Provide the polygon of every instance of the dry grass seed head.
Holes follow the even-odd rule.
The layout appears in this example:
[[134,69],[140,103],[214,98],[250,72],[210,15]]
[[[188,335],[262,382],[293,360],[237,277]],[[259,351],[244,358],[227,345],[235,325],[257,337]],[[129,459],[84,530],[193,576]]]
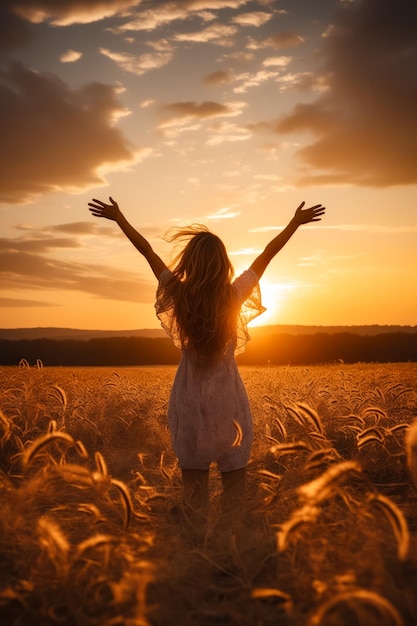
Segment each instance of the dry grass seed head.
[[303,402],[297,402],[296,406],[306,418],[311,425],[312,425],[315,430],[324,435],[324,428],[320,418],[317,412],[305,403]]
[[235,420],[233,420],[233,424],[236,430],[236,434],[235,439],[232,444],[232,447],[240,447],[242,442],[243,436],[243,432],[241,427],[239,423]]
[[295,420],[297,424],[304,427],[305,423],[304,416],[296,406],[284,405],[284,407],[289,415]]
[[0,444],[3,445],[9,440],[11,433],[11,428],[9,419],[5,416],[2,410],[0,408],[0,423],[2,427],[3,433],[0,439]]
[[388,415],[387,415],[386,411],[385,411],[379,407],[373,406],[364,409],[362,413],[364,417],[369,416],[375,416],[375,425],[379,424],[381,417],[388,419]]
[[333,463],[338,460],[340,456],[334,448],[322,448],[311,453],[307,459],[304,467],[306,471],[310,471],[318,469],[327,467],[331,463]]
[[[336,623],[347,626],[352,622],[346,622],[342,616],[344,607],[348,607],[356,615],[360,614],[364,615],[363,610],[366,606],[370,607],[372,613],[367,616],[371,621],[366,620],[366,624],[371,624],[377,626],[404,626],[403,620],[397,609],[385,598],[377,593],[363,589],[355,590],[338,594],[322,605],[309,619],[307,626],[325,626]],[[371,618],[376,614],[377,620]],[[338,620],[336,614],[340,616]],[[365,626],[365,622],[361,622]]]
[[129,526],[131,522],[134,512],[133,505],[129,489],[123,482],[115,479],[111,479],[110,481],[113,486],[117,489],[120,495],[120,500],[123,507],[124,513],[124,529],[126,530]]
[[407,465],[414,485],[417,490],[417,419],[415,419],[406,431],[404,439],[405,443],[407,458]]
[[303,507],[296,509],[288,520],[284,523],[280,525],[280,529],[276,532],[277,544],[277,548],[279,553],[283,552],[288,546],[293,535],[299,528],[302,525],[315,522],[321,511],[319,507],[309,504],[305,504]]
[[46,515],[39,517],[37,524],[37,529],[40,545],[46,549],[52,562],[54,562],[57,566],[65,561],[66,561],[69,551],[70,545],[62,530],[55,520],[52,519]]
[[283,607],[286,613],[290,614],[293,609],[293,602],[291,596],[287,593],[275,588],[253,588],[251,594],[251,598],[262,600],[272,600],[279,601],[281,606]]
[[102,477],[106,477],[108,476],[108,472],[107,465],[103,456],[100,452],[96,451],[94,455],[97,471],[101,476]]
[[367,428],[364,430],[359,432],[356,436],[358,442],[362,439],[372,435],[373,437],[377,439],[381,442],[383,442],[385,438],[385,429],[376,426],[372,426],[372,427]]
[[63,413],[65,413],[68,403],[67,397],[66,393],[63,388],[56,384],[52,386],[52,389],[58,393],[52,393],[51,391],[50,395],[56,398],[60,401],[62,408]]
[[389,498],[381,494],[372,494],[369,498],[370,504],[378,508],[384,515],[390,524],[396,538],[398,547],[397,549],[397,553],[399,560],[403,561],[407,558],[410,542],[410,535],[407,522],[404,515],[397,505]]
[[283,454],[292,453],[300,451],[311,451],[310,445],[303,441],[297,441],[293,442],[289,442],[275,445],[270,448],[270,452],[274,454],[279,454],[277,455]]
[[50,444],[54,442],[63,442],[69,445],[75,445],[75,440],[69,434],[59,431],[49,433],[36,439],[24,452],[22,456],[22,463],[23,469],[26,469],[30,464],[38,453],[44,448]]
[[299,487],[297,491],[300,497],[305,501],[311,504],[318,504],[329,497],[337,484],[348,475],[352,474],[360,474],[362,471],[361,466],[355,461],[344,461],[330,466],[327,470],[314,480]]
[[384,442],[383,441],[380,437],[375,434],[371,434],[367,436],[360,439],[358,439],[357,444],[358,449],[360,449],[364,447],[369,444],[374,443],[380,445]]

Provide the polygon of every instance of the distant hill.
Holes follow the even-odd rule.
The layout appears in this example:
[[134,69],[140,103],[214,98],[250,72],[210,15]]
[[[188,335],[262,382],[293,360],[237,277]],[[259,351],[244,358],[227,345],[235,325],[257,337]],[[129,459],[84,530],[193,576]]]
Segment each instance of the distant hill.
[[[239,363],[248,365],[267,364],[298,364],[372,362],[417,362],[417,327],[407,326],[326,326],[270,325],[250,328],[251,339],[244,354],[238,357]],[[40,361],[46,366],[58,365],[65,366],[121,366],[177,364],[181,353],[161,329],[115,330],[88,330],[65,328],[23,328],[19,329],[0,329],[0,365],[17,365],[23,359],[32,365]]]
[[403,333],[417,333],[417,325],[413,326],[399,325],[352,325],[348,326],[338,325],[325,326],[291,325],[269,325],[250,328],[250,333],[253,338],[260,336],[281,334],[298,335],[311,335],[321,333],[330,334],[347,333],[351,333],[364,336],[374,336],[382,334]]
[[0,339],[14,340],[29,339],[43,339],[66,340],[70,339],[79,340],[87,340],[99,338],[122,337],[141,337],[156,338],[165,336],[163,329],[116,330],[90,330],[66,328],[46,327],[38,327],[36,328],[28,328],[0,329]]
[[[165,336],[163,329],[104,330],[91,330],[50,327],[38,327],[36,328],[24,328],[0,329],[0,339],[15,340],[29,339],[86,340],[100,338],[141,337],[152,338],[160,338]],[[250,334],[253,339],[262,338],[266,336],[279,334],[298,335],[310,335],[320,333],[332,334],[341,333],[349,333],[372,336],[389,333],[417,333],[417,326],[383,325],[331,326],[283,325],[271,325],[267,326],[250,327]]]

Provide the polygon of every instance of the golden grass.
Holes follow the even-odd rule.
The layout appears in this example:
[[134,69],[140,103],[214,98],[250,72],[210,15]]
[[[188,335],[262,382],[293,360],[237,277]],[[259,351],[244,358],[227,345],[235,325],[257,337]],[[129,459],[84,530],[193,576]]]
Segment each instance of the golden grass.
[[[254,416],[255,440],[248,475],[247,513],[236,521],[222,518],[219,476],[211,475],[211,512],[205,536],[189,527],[183,508],[180,472],[171,448],[166,419],[167,402],[176,368],[43,368],[39,361],[33,369],[23,359],[19,368],[0,368],[0,621],[11,626],[53,625],[76,626],[178,626],[251,625],[276,626],[406,625],[417,622],[417,483],[417,366],[412,364],[298,367],[242,367],[241,372],[249,394]],[[242,435],[236,423],[236,446]]]

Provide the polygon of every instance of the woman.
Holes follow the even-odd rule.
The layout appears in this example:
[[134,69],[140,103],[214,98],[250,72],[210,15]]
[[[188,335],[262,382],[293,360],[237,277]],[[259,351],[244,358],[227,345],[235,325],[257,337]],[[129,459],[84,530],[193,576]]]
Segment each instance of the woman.
[[246,470],[252,447],[252,419],[247,394],[237,368],[235,355],[243,351],[248,338],[247,323],[265,310],[261,303],[259,281],[269,263],[302,224],[319,221],[326,209],[320,204],[304,209],[304,202],[300,204],[288,226],[272,240],[244,273],[232,282],[233,270],[222,241],[203,226],[181,230],[172,238],[189,240],[170,269],[154,251],[148,241],[128,223],[114,200],[110,197],[110,204],[95,199],[88,205],[92,215],[115,221],[127,237],[148,262],[158,282],[155,309],[164,329],[182,351],[182,355],[172,388],[168,409],[168,420],[173,448],[178,457],[184,483],[186,504],[199,522],[206,516],[209,499],[209,466],[215,461],[222,476],[224,506],[234,512],[243,503]]

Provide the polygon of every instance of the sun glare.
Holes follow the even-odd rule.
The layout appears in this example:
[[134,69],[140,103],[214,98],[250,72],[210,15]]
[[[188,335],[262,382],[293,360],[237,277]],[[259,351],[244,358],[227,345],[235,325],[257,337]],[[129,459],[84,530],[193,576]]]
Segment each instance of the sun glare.
[[256,318],[251,324],[253,326],[259,326],[279,323],[279,316],[281,307],[283,302],[288,296],[288,292],[293,290],[295,286],[272,282],[266,279],[262,278],[260,282],[261,293],[262,299],[262,303],[266,310],[263,314]]

